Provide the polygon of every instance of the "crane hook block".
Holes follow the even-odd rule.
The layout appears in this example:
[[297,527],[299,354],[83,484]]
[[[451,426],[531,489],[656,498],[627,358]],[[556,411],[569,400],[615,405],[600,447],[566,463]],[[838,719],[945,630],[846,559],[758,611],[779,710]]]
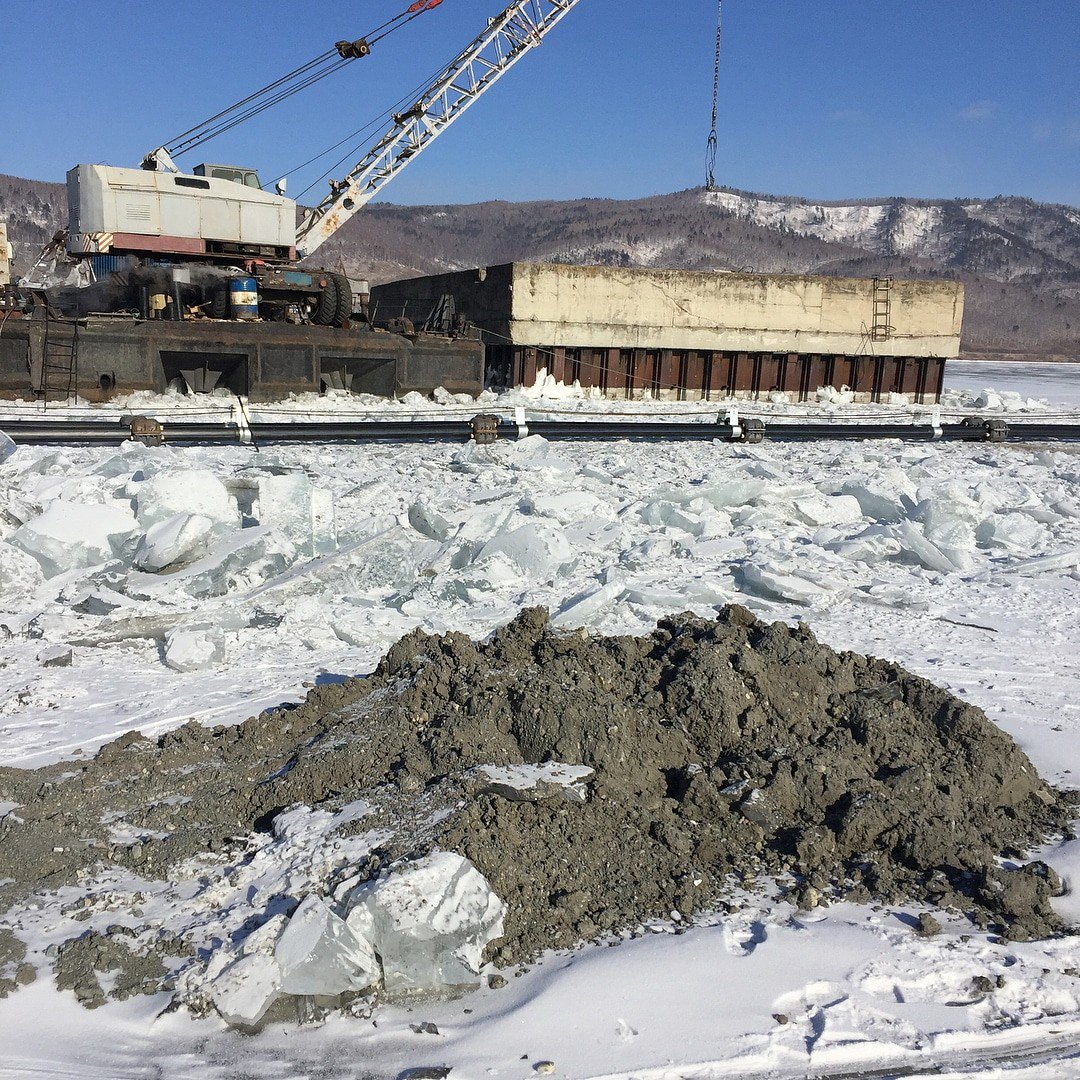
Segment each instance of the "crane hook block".
[[335,47],[340,56],[345,59],[363,58],[370,54],[371,48],[366,39],[361,38],[355,41],[342,40],[335,43]]

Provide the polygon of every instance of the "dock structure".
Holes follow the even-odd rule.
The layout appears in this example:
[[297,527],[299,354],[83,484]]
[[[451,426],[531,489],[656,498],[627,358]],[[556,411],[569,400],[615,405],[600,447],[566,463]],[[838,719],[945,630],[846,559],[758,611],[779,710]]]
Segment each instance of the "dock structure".
[[513,385],[532,385],[541,369],[561,382],[596,388],[609,397],[701,399],[756,398],[780,391],[799,401],[814,397],[819,387],[849,388],[859,400],[886,401],[891,393],[905,394],[920,402],[933,402],[941,393],[945,361],[959,354],[964,288],[958,281],[708,272],[527,263],[512,263],[398,281],[374,287],[371,298],[378,319],[408,318],[419,327],[451,312],[481,328],[485,342],[488,379]]

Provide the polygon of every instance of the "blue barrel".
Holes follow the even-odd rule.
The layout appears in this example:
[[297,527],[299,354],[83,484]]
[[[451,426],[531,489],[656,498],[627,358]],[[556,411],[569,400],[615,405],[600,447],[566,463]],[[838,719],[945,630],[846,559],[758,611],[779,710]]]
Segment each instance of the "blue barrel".
[[124,269],[128,261],[126,255],[100,254],[90,254],[89,259],[96,280],[101,280],[109,274]]
[[258,306],[259,300],[256,279],[249,277],[239,277],[230,281],[229,291],[230,295],[230,306],[233,318],[239,320],[251,320],[258,319]]

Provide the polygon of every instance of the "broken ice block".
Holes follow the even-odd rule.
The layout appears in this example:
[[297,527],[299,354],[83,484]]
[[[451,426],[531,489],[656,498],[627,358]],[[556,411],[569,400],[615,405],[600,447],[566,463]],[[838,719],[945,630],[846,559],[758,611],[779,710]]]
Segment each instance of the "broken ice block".
[[764,481],[756,480],[737,479],[737,480],[722,481],[705,488],[696,494],[710,502],[716,509],[753,504],[769,487]]
[[523,497],[520,506],[521,512],[552,519],[563,525],[569,525],[590,517],[597,517],[609,521],[613,515],[613,510],[610,504],[592,493],[583,491],[568,491],[557,493]]
[[485,544],[477,556],[477,563],[495,554],[502,554],[523,572],[535,578],[544,578],[572,559],[573,553],[562,529],[557,526],[530,522],[508,532],[497,535]]
[[841,488],[842,493],[853,497],[857,500],[864,515],[880,522],[895,522],[907,516],[914,504],[915,488],[901,470],[889,470],[880,476],[868,481],[846,481]]
[[216,543],[206,555],[176,572],[163,576],[130,572],[126,579],[124,588],[126,595],[149,600],[178,590],[195,597],[218,596],[238,589],[254,587],[283,572],[295,560],[295,550],[286,538],[271,529],[254,527],[241,530]]
[[224,658],[224,648],[219,636],[209,631],[191,630],[175,630],[167,636],[164,649],[164,657],[166,665],[178,671],[197,671],[220,664]]
[[256,511],[260,524],[273,526],[283,532],[296,547],[299,554],[308,557],[333,551],[336,547],[336,531],[332,495],[329,491],[315,488],[305,473],[295,472],[258,477],[258,499]]
[[219,1014],[231,1026],[244,1028],[256,1026],[275,999],[280,995],[280,967],[272,955],[256,954],[242,956],[231,964],[214,980],[210,992],[210,997]]
[[389,876],[362,885],[352,893],[347,923],[356,936],[369,940],[382,961],[385,988],[390,995],[439,994],[477,986],[484,945],[502,935],[505,907],[470,861],[454,853],[441,851],[407,864]]
[[796,498],[793,503],[794,515],[809,525],[818,526],[858,522],[862,519],[862,509],[857,499],[849,495],[825,495],[814,493]]
[[3,599],[2,609],[12,610],[17,595],[26,595],[40,584],[44,576],[40,563],[31,555],[7,542],[0,542],[0,595]]
[[432,507],[426,499],[419,499],[412,503],[408,510],[408,519],[411,526],[422,535],[440,542],[447,540],[451,530],[450,524],[445,517]]
[[656,499],[645,503],[639,511],[640,518],[647,524],[654,526],[676,528],[698,537],[703,532],[703,524],[700,520],[684,512],[681,508],[666,500]]
[[224,484],[216,475],[208,470],[173,470],[160,473],[140,484],[136,490],[137,515],[140,523],[145,528],[183,513],[200,515],[209,518],[214,522],[238,527],[240,523],[237,506]]
[[913,522],[905,520],[891,527],[892,534],[899,542],[903,551],[927,569],[947,573],[953,572],[964,567],[959,566],[944,552],[924,536]]
[[844,590],[839,582],[830,588],[812,581],[797,573],[786,573],[780,570],[772,570],[749,562],[738,569],[737,577],[741,587],[745,590],[770,599],[779,599],[802,604],[818,604],[830,601],[843,594]]
[[894,557],[902,551],[901,544],[892,533],[887,531],[883,526],[877,524],[848,539],[840,539],[826,543],[824,547],[852,561],[875,564]]
[[56,500],[48,505],[43,513],[27,522],[12,534],[9,542],[36,558],[46,577],[53,577],[73,569],[93,566],[116,558],[125,542],[137,529],[137,523],[127,508],[112,504],[81,504]]
[[1049,541],[1050,534],[1046,527],[1024,513],[1012,512],[992,516],[982,523],[975,532],[979,546],[997,548],[1016,553],[1029,554],[1044,549]]
[[4,461],[14,453],[16,449],[16,444],[9,436],[0,431],[0,462]]
[[625,592],[624,581],[616,580],[582,592],[568,599],[551,619],[552,625],[559,628],[586,626],[613,607]]
[[139,542],[134,555],[134,565],[154,573],[179,562],[188,561],[203,554],[214,523],[206,516],[195,514],[178,514],[150,526]]
[[191,969],[181,977],[180,992],[185,1001],[198,1002],[208,999],[227,1023],[239,1028],[255,1028],[263,1018],[267,1010],[281,994],[281,971],[274,954],[275,944],[286,922],[284,915],[276,915],[257,927],[237,943],[223,945],[212,953],[205,970]]
[[309,894],[295,911],[276,945],[275,955],[281,970],[281,988],[284,992],[298,995],[335,996],[344,992],[362,990],[378,982],[380,974],[379,963],[369,942],[356,936],[347,924],[333,912],[325,901]]

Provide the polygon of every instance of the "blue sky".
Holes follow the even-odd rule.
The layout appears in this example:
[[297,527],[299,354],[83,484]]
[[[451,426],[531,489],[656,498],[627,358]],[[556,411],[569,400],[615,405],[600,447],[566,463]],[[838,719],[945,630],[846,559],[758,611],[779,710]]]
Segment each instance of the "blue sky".
[[[717,182],[747,190],[830,199],[895,195],[942,197],[1017,194],[1080,205],[1080,0],[724,0]],[[388,202],[430,203],[596,196],[635,197],[700,185],[711,101],[715,0],[582,0],[559,27],[385,190]],[[408,0],[183,0],[157,5],[140,0],[8,0],[0,43],[0,100],[5,101],[0,172],[56,181],[77,161],[137,165],[144,152],[323,51],[341,37],[356,38],[406,6]],[[318,173],[293,173],[295,166],[377,115],[448,60],[504,5],[504,0],[445,0],[441,6],[382,43],[374,53],[258,120],[207,145],[206,159],[255,165],[266,180],[289,169],[292,196]],[[181,159],[191,168],[202,156]]]

